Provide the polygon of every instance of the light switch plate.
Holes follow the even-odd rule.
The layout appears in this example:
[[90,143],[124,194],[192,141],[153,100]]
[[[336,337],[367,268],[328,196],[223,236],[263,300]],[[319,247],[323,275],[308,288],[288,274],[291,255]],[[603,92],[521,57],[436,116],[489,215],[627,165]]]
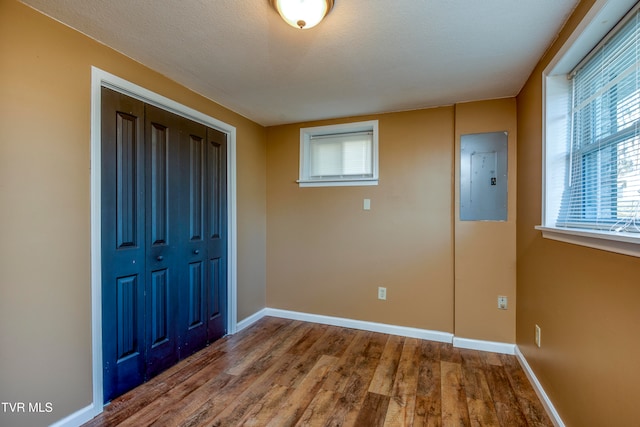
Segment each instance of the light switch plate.
[[505,296],[498,296],[498,309],[505,310],[507,310],[507,297]]

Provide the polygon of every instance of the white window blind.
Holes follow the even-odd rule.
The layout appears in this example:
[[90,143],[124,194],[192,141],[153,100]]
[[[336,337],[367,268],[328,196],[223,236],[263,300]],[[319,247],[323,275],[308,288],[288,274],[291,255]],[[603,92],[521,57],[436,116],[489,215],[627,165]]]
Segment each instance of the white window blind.
[[568,160],[568,175],[556,225],[562,227],[598,229],[613,232],[640,232],[640,15],[635,11],[622,27],[617,28],[579,67],[573,74],[571,101],[570,146]]
[[335,178],[369,178],[373,176],[372,149],[373,142],[372,137],[372,132],[360,132],[354,133],[312,136],[309,143],[310,151],[310,179]]

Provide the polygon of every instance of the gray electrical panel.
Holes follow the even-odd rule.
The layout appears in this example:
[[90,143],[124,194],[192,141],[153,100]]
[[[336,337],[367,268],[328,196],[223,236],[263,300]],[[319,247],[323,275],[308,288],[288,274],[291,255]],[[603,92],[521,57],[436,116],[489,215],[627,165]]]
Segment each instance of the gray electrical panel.
[[507,132],[487,133],[461,135],[460,166],[460,221],[507,221],[507,190],[508,136]]

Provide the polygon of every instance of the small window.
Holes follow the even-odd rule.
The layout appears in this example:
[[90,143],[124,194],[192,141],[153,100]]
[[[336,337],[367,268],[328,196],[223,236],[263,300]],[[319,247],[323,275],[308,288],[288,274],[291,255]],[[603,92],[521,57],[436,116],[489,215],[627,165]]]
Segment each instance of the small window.
[[378,122],[374,121],[362,122],[301,129],[300,138],[300,176],[298,182],[301,187],[324,186],[355,186],[378,185]]

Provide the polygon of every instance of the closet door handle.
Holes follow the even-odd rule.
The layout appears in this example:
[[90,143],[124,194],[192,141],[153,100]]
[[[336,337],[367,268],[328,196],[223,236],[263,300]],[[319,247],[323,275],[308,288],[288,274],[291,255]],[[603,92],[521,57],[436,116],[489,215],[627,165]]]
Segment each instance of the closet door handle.
[[161,255],[160,255],[156,257],[157,261],[161,261],[165,258]]
[[199,255],[200,251],[199,249],[195,249],[194,251],[193,249],[193,253],[197,255],[198,253]]

